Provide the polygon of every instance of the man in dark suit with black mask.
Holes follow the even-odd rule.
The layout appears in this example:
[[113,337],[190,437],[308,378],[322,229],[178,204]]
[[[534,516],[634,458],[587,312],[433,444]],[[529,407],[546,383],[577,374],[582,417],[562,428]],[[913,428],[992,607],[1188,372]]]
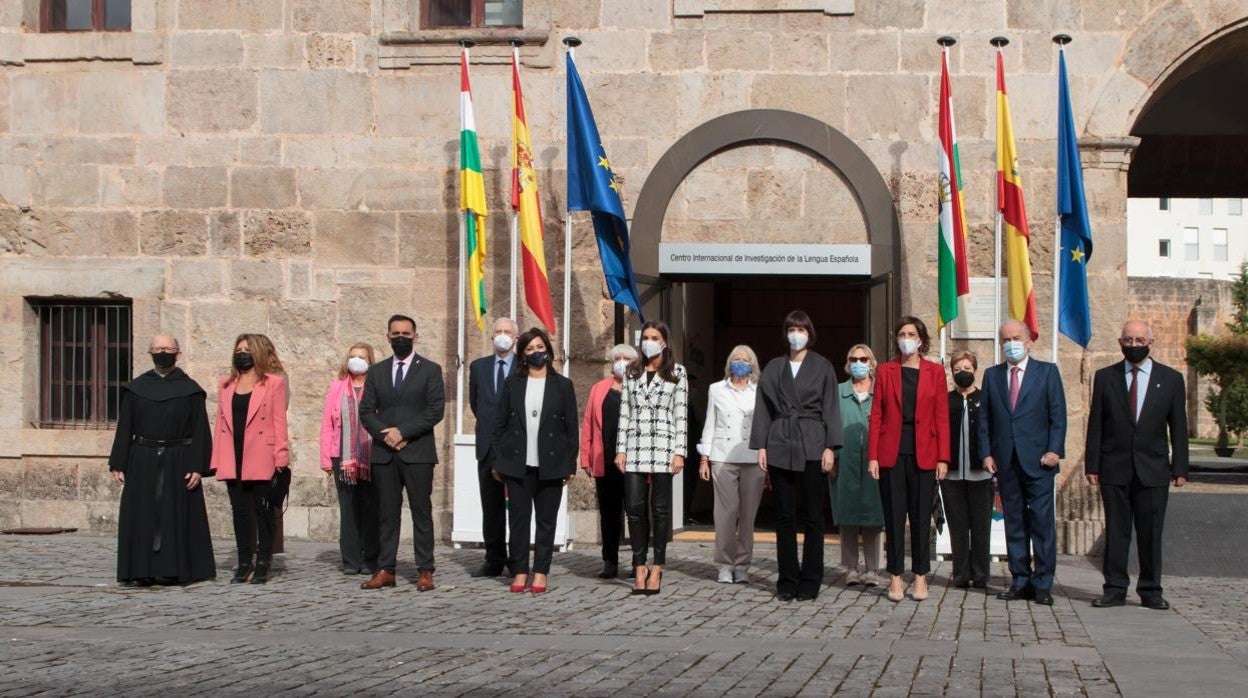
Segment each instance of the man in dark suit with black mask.
[[469,368],[469,404],[476,419],[475,442],[482,514],[482,528],[485,557],[483,565],[472,573],[472,577],[493,577],[502,575],[507,558],[505,488],[503,482],[495,477],[487,459],[498,418],[498,395],[515,365],[514,343],[518,334],[515,322],[509,318],[498,318],[493,325],[493,354],[471,361]]
[[406,315],[393,315],[388,322],[388,339],[394,355],[369,368],[360,405],[361,422],[373,438],[370,460],[380,505],[380,553],[378,571],[360,588],[375,589],[396,586],[395,571],[401,521],[403,494],[406,490],[412,518],[415,560],[419,573],[417,589],[422,592],[434,589],[434,537],[431,500],[434,467],[438,461],[433,429],[444,417],[444,388],[441,366],[415,353],[414,346],[417,336],[415,321]]
[[1159,610],[1169,609],[1161,587],[1163,524],[1170,483],[1180,488],[1186,483],[1188,472],[1188,444],[1185,381],[1179,372],[1148,357],[1153,338],[1150,326],[1136,319],[1125,324],[1118,340],[1125,359],[1095,372],[1086,439],[1086,476],[1089,483],[1100,488],[1105,514],[1104,586],[1102,596],[1091,603],[1095,607],[1124,606],[1130,582],[1127,567],[1132,530],[1136,531],[1140,569],[1136,590],[1144,607]]

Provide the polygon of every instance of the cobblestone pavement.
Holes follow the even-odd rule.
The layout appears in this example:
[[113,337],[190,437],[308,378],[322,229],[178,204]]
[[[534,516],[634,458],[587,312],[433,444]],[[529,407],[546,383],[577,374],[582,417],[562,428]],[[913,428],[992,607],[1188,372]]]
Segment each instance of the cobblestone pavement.
[[[0,539],[0,695],[186,695],[232,693],[472,695],[833,695],[1132,695],[1118,674],[1130,675],[1148,693],[1166,694],[1165,677],[1193,665],[1215,682],[1200,688],[1204,696],[1238,695],[1248,677],[1248,599],[1227,580],[1169,579],[1170,596],[1178,613],[1155,613],[1135,607],[1097,611],[1086,604],[1099,590],[1099,576],[1089,562],[1071,557],[1060,562],[1056,604],[1050,608],[946,588],[947,565],[937,565],[931,600],[892,604],[877,590],[846,589],[834,573],[817,602],[781,603],[773,598],[774,548],[758,546],[758,569],[751,585],[716,585],[709,545],[673,543],[660,596],[630,597],[628,580],[599,581],[596,549],[557,553],[550,592],[540,597],[508,593],[505,580],[471,579],[467,572],[480,561],[480,551],[439,549],[438,591],[415,592],[415,569],[401,564],[399,588],[367,593],[356,588],[363,577],[338,573],[336,546],[294,542],[276,562],[277,574],[268,585],[229,585],[230,556],[218,556],[222,579],[184,587],[120,588],[112,580],[114,540],[89,536],[4,537]],[[1169,650],[1169,641],[1185,643],[1179,657]]]

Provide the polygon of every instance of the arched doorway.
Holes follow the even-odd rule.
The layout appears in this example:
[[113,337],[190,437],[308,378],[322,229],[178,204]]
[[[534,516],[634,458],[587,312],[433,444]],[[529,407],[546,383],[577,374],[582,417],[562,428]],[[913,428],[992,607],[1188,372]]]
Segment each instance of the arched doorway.
[[[886,349],[889,328],[899,308],[900,226],[892,195],[876,166],[857,145],[830,125],[805,115],[781,110],[747,110],[714,118],[684,135],[659,160],[642,187],[631,226],[632,258],[646,318],[661,318],[673,327],[673,345],[690,371],[694,417],[704,413],[705,386],[721,377],[725,358],[734,344],[751,344],[764,362],[780,352],[778,325],[786,311],[798,306],[810,312],[819,330],[818,349],[839,365],[845,349],[865,340],[879,352]],[[733,197],[771,199],[765,207],[783,220],[741,213],[743,220],[734,220]],[[806,206],[817,201],[822,205],[801,222],[783,219],[795,209],[784,203],[794,190]],[[683,206],[685,214],[699,224],[693,232],[677,233],[671,214]],[[716,177],[714,163],[729,158],[739,178]],[[692,195],[690,189],[710,168],[713,182]],[[677,496],[677,522],[687,505],[699,511],[696,502]],[[845,215],[824,227],[819,212],[832,212]],[[727,201],[729,210],[722,215],[702,215]],[[621,314],[617,316],[617,333],[624,336],[626,329]],[[710,500],[699,494],[703,509]],[[797,263],[775,263],[780,257]]]

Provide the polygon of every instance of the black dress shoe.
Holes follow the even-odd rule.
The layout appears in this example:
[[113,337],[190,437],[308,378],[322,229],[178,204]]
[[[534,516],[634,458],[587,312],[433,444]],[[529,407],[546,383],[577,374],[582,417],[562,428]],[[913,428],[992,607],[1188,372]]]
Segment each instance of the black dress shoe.
[[615,579],[618,575],[618,565],[614,563],[604,563],[602,571],[596,576],[601,579]]
[[1049,590],[1036,590],[1034,593],[1034,601],[1038,604],[1048,606],[1052,606],[1054,602],[1053,596]]
[[987,579],[982,579],[978,580],[974,580],[970,583],[972,587],[978,589],[987,589],[988,583]]
[[796,597],[795,593],[791,591],[777,591],[776,597],[781,601],[785,602],[789,602],[793,601]]
[[255,564],[255,569],[250,581],[251,584],[265,584],[269,580],[270,572],[270,564],[266,562],[259,562]]
[[503,566],[497,566],[485,563],[470,573],[470,576],[474,578],[493,577],[501,576],[503,572]]
[[1156,610],[1170,610],[1170,603],[1163,596],[1152,596],[1141,599],[1141,605],[1146,608]]
[[1103,608],[1125,606],[1126,603],[1125,596],[1114,594],[1106,594],[1091,601],[1091,606],[1095,608]]
[[1012,587],[997,594],[998,599],[1007,601],[1031,599],[1035,597],[1033,590],[1029,587],[1016,588]]
[[235,571],[230,583],[244,583],[248,581],[254,570],[252,563],[245,563],[239,565]]
[[959,579],[955,580],[953,586],[959,589],[967,589],[970,587],[971,583],[969,579]]
[[814,601],[818,595],[805,592],[800,592],[795,596],[796,600],[801,601]]

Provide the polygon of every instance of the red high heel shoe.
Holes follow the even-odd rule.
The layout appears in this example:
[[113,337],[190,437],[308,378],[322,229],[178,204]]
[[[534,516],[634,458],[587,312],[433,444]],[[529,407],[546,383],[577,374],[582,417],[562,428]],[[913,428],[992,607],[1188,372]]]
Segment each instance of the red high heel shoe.
[[510,584],[509,589],[511,593],[522,593],[529,588],[529,578],[526,574],[525,582],[518,584],[514,582]]
[[533,594],[541,594],[547,591],[547,584],[539,585],[534,584],[530,587]]

